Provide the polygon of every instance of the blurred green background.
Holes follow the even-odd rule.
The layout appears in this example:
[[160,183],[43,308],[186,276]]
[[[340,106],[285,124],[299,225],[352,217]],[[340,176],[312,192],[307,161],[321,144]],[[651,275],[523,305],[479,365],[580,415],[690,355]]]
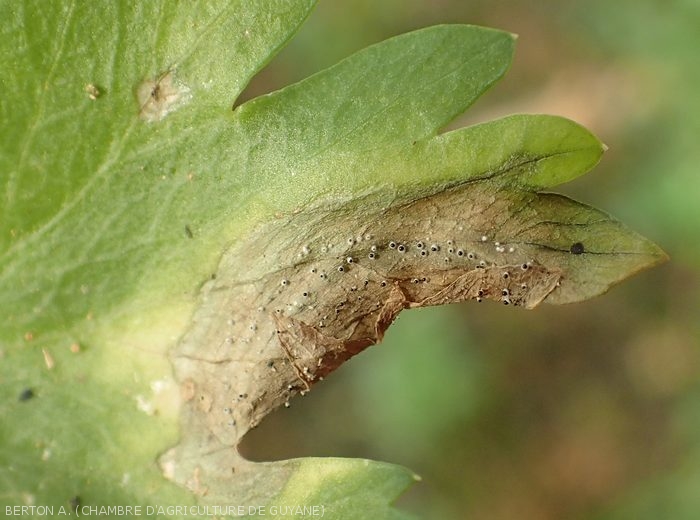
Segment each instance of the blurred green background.
[[332,64],[367,45],[409,30],[444,22],[479,24],[507,30],[520,35],[511,73],[453,126],[461,126],[517,112],[558,114],[572,118],[588,127],[610,146],[601,164],[586,176],[557,190],[608,211],[662,246],[672,256],[669,263],[630,279],[604,296],[576,306],[545,306],[529,312],[495,305],[466,304],[404,312],[380,346],[370,348],[287,409],[275,413],[246,439],[243,452],[258,460],[310,455],[368,457],[406,465],[424,477],[398,504],[427,518],[514,519],[694,519],[700,517],[700,304],[697,287],[700,276],[700,66],[700,2],[693,0],[544,1],[444,0],[323,0],[295,40],[248,87],[246,98],[274,90]]

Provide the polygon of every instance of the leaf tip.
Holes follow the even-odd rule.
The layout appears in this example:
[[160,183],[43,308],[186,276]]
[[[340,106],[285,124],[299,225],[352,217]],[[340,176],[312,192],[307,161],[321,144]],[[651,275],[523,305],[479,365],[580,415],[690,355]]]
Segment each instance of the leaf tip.
[[655,243],[617,224],[619,227],[616,239],[620,247],[616,247],[602,240],[595,248],[591,258],[586,258],[584,253],[579,254],[571,252],[580,260],[571,262],[566,266],[565,280],[545,298],[547,303],[560,304],[577,303],[607,293],[612,287],[633,276],[664,263],[670,259],[669,255]]
[[671,260],[670,255],[659,246],[652,242],[650,242],[651,250],[649,255],[650,259],[649,265],[642,269],[655,267],[665,263]]

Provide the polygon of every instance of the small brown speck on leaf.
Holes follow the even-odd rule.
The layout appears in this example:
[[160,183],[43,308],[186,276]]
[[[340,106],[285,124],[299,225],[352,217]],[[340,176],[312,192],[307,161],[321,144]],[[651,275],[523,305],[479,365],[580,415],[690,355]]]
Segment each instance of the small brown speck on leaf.
[[91,83],[89,83],[85,85],[84,89],[88,96],[90,100],[94,101],[98,99],[99,96],[100,98],[101,93],[100,89],[95,85]]
[[55,366],[55,362],[53,357],[49,351],[45,348],[42,348],[42,352],[45,364],[48,370],[52,370]]

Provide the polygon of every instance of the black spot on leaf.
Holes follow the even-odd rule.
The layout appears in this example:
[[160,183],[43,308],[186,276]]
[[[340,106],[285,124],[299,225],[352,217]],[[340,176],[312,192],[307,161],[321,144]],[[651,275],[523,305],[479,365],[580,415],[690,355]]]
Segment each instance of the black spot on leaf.
[[18,398],[19,402],[24,402],[29,400],[36,396],[32,388],[25,388],[20,394]]
[[573,254],[578,255],[583,254],[585,250],[584,246],[581,242],[577,242],[573,244],[572,244],[570,248],[570,252]]

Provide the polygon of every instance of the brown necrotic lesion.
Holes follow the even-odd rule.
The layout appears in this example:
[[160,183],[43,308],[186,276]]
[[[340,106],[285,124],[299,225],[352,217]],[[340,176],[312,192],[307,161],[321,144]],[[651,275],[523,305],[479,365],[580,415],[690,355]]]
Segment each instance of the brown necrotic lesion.
[[[379,341],[394,319],[405,309],[473,300],[492,300],[511,307],[533,308],[545,300],[564,304],[600,294],[627,273],[649,264],[648,256],[629,264],[633,256],[617,254],[596,237],[622,232],[620,226],[603,214],[562,197],[495,187],[486,181],[470,183],[416,199],[386,205],[388,198],[377,195],[330,207],[316,207],[285,216],[255,230],[224,254],[215,277],[205,283],[191,326],[171,354],[177,377],[184,388],[183,439],[196,445],[198,456],[177,459],[183,465],[204,453],[220,453],[221,446],[233,447],[272,410],[289,402],[294,395],[305,392],[353,356]],[[144,85],[144,109],[168,98],[168,81]],[[184,483],[190,477],[185,468],[173,478]],[[235,466],[244,468],[244,461],[235,453]]]
[[176,81],[173,70],[169,70],[154,79],[148,79],[139,84],[136,90],[136,96],[139,107],[139,116],[142,120],[150,122],[159,121],[184,104],[190,99],[190,89],[180,82]]

